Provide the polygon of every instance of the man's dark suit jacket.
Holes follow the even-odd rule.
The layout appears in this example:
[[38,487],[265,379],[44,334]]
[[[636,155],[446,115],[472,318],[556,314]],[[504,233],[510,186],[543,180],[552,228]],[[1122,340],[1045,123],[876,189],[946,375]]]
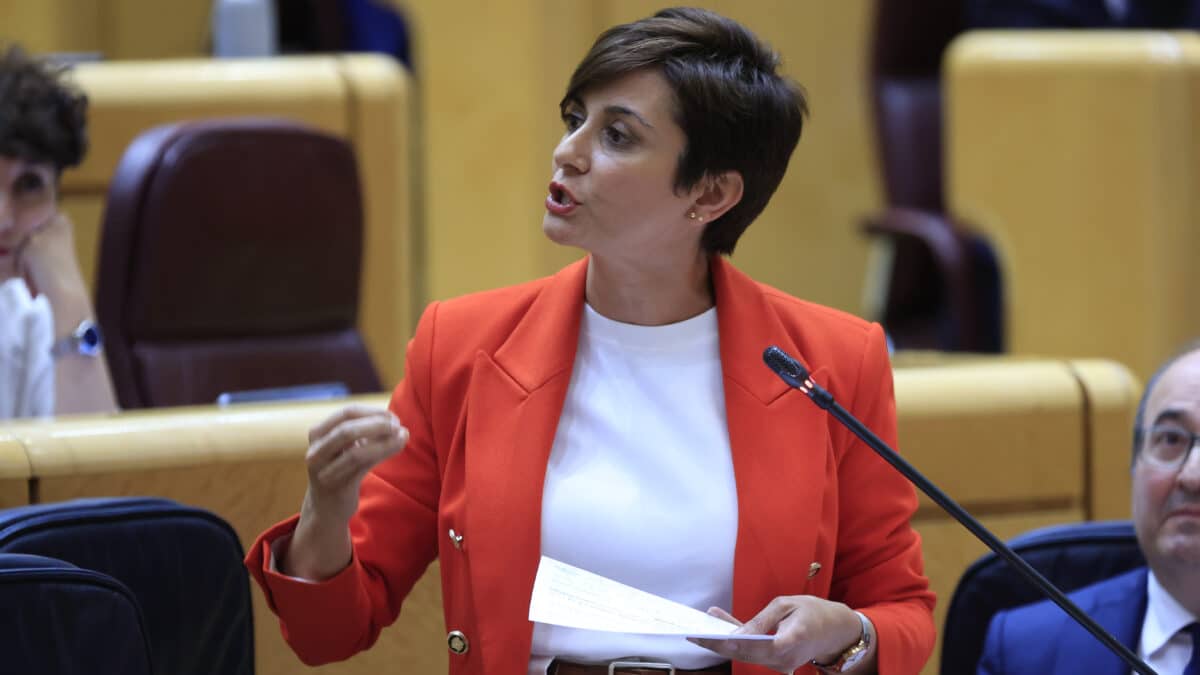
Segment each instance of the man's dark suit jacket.
[[[1129,675],[1129,667],[1057,606],[1047,600],[997,613],[990,624],[977,675],[1014,675],[1032,673],[1083,673],[1087,675]],[[1136,651],[1147,606],[1147,567],[1143,567],[1081,589],[1068,595],[1079,607],[1130,649]]]

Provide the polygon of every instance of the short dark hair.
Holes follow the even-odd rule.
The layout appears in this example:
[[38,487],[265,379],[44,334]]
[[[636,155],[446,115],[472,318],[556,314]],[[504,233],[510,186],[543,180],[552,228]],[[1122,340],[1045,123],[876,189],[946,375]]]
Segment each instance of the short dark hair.
[[1145,418],[1148,401],[1154,389],[1164,373],[1180,360],[1189,355],[1200,350],[1200,340],[1194,340],[1164,363],[1154,372],[1145,385],[1136,411],[1132,439],[1131,465],[1136,464],[1144,439],[1146,419]]
[[744,230],[761,213],[782,179],[792,153],[798,142],[808,107],[802,87],[776,73],[781,60],[771,48],[739,23],[707,10],[692,8],[672,8],[632,23],[615,26],[601,34],[574,72],[560,105],[564,108],[589,88],[601,85],[637,70],[660,69],[674,92],[675,116],[688,141],[676,167],[675,190],[689,190],[706,177],[714,177],[726,171],[738,171],[744,180],[742,200],[705,228],[700,244],[709,253],[731,253]]
[[87,149],[86,115],[87,97],[64,79],[65,69],[30,56],[17,46],[11,46],[0,53],[0,155],[53,165],[58,172],[81,163]]

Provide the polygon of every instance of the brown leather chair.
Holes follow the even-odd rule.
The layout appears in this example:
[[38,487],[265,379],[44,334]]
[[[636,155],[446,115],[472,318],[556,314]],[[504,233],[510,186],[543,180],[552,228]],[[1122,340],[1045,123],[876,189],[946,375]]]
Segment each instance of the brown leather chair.
[[151,129],[134,140],[121,159],[110,186],[104,217],[97,284],[97,314],[106,339],[106,352],[121,407],[132,408],[213,403],[221,393],[340,381],[353,393],[379,391],[380,383],[356,326],[363,220],[356,160],[350,145],[341,139],[288,121],[239,118],[172,124]]
[[887,210],[867,218],[862,226],[869,235],[890,237],[895,248],[881,320],[897,347],[991,352],[1002,351],[1001,303],[998,266],[988,243],[947,215],[943,198],[941,58],[949,42],[965,29],[961,0],[919,0],[912,2],[877,0],[872,42],[870,85]]

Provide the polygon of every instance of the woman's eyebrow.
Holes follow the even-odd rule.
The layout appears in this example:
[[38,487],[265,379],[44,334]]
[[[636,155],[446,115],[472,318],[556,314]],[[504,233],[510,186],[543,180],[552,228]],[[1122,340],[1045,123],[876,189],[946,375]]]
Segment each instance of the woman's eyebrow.
[[651,124],[635,111],[627,107],[618,105],[609,105],[604,108],[604,111],[609,114],[629,115],[635,118],[643,125],[648,128],[652,129],[655,127]]

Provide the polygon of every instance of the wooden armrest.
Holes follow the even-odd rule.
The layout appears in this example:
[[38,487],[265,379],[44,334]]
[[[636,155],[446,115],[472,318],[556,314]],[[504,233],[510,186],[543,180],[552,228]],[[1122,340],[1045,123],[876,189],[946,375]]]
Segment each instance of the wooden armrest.
[[972,264],[971,240],[975,236],[943,215],[910,208],[891,208],[863,220],[862,229],[869,235],[887,237],[900,241],[908,241],[924,249],[929,253],[941,280],[941,292],[946,300],[954,332],[954,347],[972,349],[978,342],[977,329],[978,319],[974,299],[976,295]]

